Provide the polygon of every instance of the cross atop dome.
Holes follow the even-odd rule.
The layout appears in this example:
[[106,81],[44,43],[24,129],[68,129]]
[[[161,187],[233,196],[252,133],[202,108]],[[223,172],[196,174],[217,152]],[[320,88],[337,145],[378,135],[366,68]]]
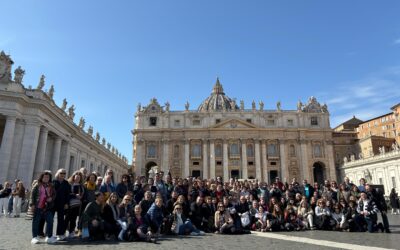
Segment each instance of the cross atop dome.
[[217,77],[216,82],[213,88],[212,94],[220,94],[224,95],[225,94],[223,90],[223,87],[219,80],[219,77]]

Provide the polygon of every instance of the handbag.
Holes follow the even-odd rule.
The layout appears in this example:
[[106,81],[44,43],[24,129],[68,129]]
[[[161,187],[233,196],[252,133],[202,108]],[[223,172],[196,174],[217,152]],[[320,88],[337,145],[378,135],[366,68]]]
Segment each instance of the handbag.
[[245,227],[249,225],[250,223],[250,217],[248,212],[246,212],[242,214],[241,217],[241,221],[242,227]]

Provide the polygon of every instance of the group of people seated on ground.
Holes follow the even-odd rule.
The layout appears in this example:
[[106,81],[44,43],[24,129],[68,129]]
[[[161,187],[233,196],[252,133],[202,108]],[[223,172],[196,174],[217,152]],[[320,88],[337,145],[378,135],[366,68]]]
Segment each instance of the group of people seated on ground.
[[[359,232],[375,232],[379,230],[390,233],[385,199],[382,190],[374,188],[361,179],[358,186],[350,182],[347,176],[339,186],[335,181],[327,181],[310,185],[305,179],[301,185],[294,177],[291,183],[282,183],[278,177],[270,184],[256,180],[239,181],[234,179],[224,183],[221,177],[205,180],[198,178],[174,178],[169,174],[165,175],[161,172],[156,172],[153,178],[137,177],[133,182],[128,174],[124,174],[119,183],[115,184],[112,170],[108,170],[102,178],[96,172],[87,174],[85,168],[75,172],[67,179],[65,169],[58,169],[53,180],[51,172],[46,171],[33,183],[28,214],[32,214],[32,244],[38,243],[41,236],[47,236],[45,242],[50,243],[78,237],[85,240],[108,240],[156,242],[160,234],[198,236],[206,233],[229,234],[246,234],[252,231],[266,232],[273,231],[328,230]],[[57,213],[57,222],[56,237],[53,237],[53,218]],[[380,212],[383,223],[377,223]]]

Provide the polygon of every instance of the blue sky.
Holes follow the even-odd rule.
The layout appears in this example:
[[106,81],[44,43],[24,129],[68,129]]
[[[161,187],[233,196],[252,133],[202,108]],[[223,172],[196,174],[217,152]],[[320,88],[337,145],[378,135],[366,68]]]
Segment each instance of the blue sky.
[[2,1],[2,12],[0,24],[0,49],[12,55],[16,68],[20,64],[26,71],[24,85],[36,87],[41,74],[46,74],[46,88],[55,84],[55,100],[60,105],[64,97],[76,106],[76,121],[81,116],[86,117],[86,122],[120,150],[128,159],[132,158],[132,130],[134,126],[134,114],[137,104],[147,105],[153,96],[162,104],[169,100],[172,110],[183,110],[186,101],[191,102],[191,109],[196,108],[210,93],[216,77],[219,76],[227,95],[245,101],[245,106],[250,108],[252,100],[264,100],[266,110],[275,108],[276,102],[281,101],[283,109],[295,109],[298,100],[306,101],[311,96],[316,96],[321,103],[327,102],[331,115],[332,128],[355,115],[364,120],[390,111],[390,107],[400,101],[400,1],[240,1],[236,0],[172,1],[161,0],[145,1],[15,1]]

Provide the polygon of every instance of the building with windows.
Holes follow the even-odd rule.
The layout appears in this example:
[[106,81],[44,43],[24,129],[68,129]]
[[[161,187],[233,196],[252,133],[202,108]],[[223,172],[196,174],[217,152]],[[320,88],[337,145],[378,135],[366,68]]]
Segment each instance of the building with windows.
[[18,178],[24,181],[25,186],[29,186],[33,180],[44,170],[50,170],[54,173],[58,168],[65,168],[70,174],[84,166],[89,171],[97,171],[102,174],[109,168],[113,169],[116,179],[128,171],[127,160],[113,147],[103,139],[101,139],[99,133],[93,134],[93,126],[84,131],[85,121],[81,118],[78,125],[74,123],[75,111],[74,104],[67,109],[67,102],[65,98],[61,108],[53,101],[54,87],[50,86],[49,91],[43,91],[46,77],[42,76],[38,85],[34,90],[30,85],[27,89],[22,83],[24,72],[19,66],[14,72],[14,79],[12,80],[11,70],[13,62],[9,56],[1,51],[0,56],[0,184],[7,180],[12,181]]
[[299,102],[296,109],[290,110],[282,110],[280,102],[276,103],[276,108],[272,110],[265,110],[263,101],[259,101],[258,108],[254,100],[250,109],[245,109],[243,100],[239,104],[225,94],[218,78],[210,95],[195,109],[190,109],[190,104],[186,103],[184,111],[172,111],[168,102],[162,107],[156,98],[151,99],[150,103],[143,107],[139,104],[135,117],[135,127],[133,131],[133,162],[135,175],[146,175],[156,166],[165,172],[169,172],[174,176],[200,176],[204,178],[214,178],[221,175],[225,181],[234,178],[244,179],[255,178],[268,182],[276,177],[280,177],[288,181],[292,178],[322,181],[326,179],[336,179],[336,172],[334,162],[332,132],[329,121],[329,113],[326,105],[321,105],[314,97],[310,98],[306,104]]

